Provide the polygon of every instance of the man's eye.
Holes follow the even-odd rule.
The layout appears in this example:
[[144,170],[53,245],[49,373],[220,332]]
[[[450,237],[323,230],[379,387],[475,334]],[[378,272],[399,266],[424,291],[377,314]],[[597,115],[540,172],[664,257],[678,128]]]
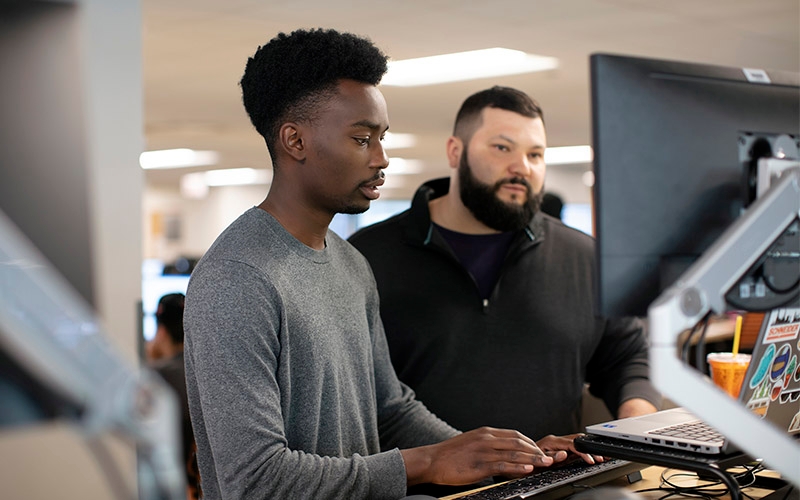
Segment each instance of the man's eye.
[[506,152],[510,150],[507,145],[498,144],[494,146],[496,147],[495,148],[501,151],[502,151]]
[[354,139],[358,144],[362,146],[367,146],[369,143],[370,139],[369,137],[363,138],[365,137],[354,137]]

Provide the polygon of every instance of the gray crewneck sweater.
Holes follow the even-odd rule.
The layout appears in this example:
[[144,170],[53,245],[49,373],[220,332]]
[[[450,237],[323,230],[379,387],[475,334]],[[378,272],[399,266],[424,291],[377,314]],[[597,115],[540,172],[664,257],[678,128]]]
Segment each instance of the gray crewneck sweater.
[[458,434],[455,430],[431,414],[397,378],[391,364],[379,312],[378,296],[372,272],[361,254],[332,232],[327,233],[325,250],[316,251],[299,242],[265,211],[252,207],[223,232],[195,268],[188,288],[185,310],[185,358],[188,396],[197,449],[204,499],[287,498],[392,499],[406,495],[405,467],[399,449],[435,443]]

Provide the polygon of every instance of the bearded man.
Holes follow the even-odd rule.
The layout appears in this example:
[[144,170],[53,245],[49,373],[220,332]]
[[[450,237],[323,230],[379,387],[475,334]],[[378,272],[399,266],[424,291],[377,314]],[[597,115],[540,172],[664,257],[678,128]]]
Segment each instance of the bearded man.
[[470,96],[462,105],[446,149],[452,176],[427,182],[417,190],[409,210],[357,232],[348,240],[368,258],[377,282],[391,358],[399,378],[414,389],[419,399],[438,416],[463,431],[485,424],[518,430],[531,437],[580,433],[583,387],[602,399],[614,417],[628,417],[657,411],[662,399],[649,380],[646,339],[641,322],[637,318],[613,319],[597,317],[593,296],[596,271],[592,238],[539,211],[544,188],[546,136],[541,107],[523,91],[495,86]]

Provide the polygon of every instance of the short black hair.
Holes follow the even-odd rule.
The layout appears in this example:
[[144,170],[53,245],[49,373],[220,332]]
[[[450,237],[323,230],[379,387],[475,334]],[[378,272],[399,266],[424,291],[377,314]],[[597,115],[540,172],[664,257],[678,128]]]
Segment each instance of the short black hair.
[[543,112],[539,104],[532,98],[522,91],[513,88],[500,86],[494,86],[488,89],[480,91],[470,96],[462,103],[455,120],[453,135],[458,137],[467,143],[480,122],[481,112],[486,108],[497,108],[513,112],[531,118],[540,118],[544,121]]
[[349,79],[377,86],[387,70],[387,57],[369,39],[352,34],[319,28],[308,30],[297,30],[288,34],[280,33],[265,45],[259,47],[253,56],[248,59],[245,70],[240,82],[244,106],[255,128],[264,138],[274,163],[276,158],[274,149],[280,126],[287,121],[303,122],[313,119],[317,107],[331,97],[339,80]]
[[562,219],[562,213],[564,204],[562,198],[557,194],[550,192],[545,192],[543,195],[540,210],[545,213],[559,219]]
[[163,325],[173,342],[181,345],[184,341],[184,334],[183,321],[185,298],[184,294],[180,293],[172,293],[164,295],[160,298],[155,316],[156,316],[157,325]]

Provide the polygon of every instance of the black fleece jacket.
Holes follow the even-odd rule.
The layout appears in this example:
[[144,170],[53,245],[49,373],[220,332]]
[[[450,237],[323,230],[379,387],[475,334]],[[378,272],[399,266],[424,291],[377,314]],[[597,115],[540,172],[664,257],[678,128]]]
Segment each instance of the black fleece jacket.
[[620,403],[634,397],[643,397],[659,407],[661,398],[648,379],[647,343],[640,319],[609,320],[595,316],[593,293],[596,276],[592,238],[538,212],[526,228],[516,235],[490,298],[483,301],[470,274],[464,269],[431,222],[427,202],[448,192],[450,179],[437,179],[420,186],[409,210],[357,232],[348,240],[367,257],[375,274],[381,301],[380,308],[392,359],[399,378],[415,390],[419,399],[441,418],[463,432],[484,425],[516,429],[535,439],[548,434],[562,435],[581,431],[581,401],[584,382],[590,384],[591,393],[602,398],[614,415]]

